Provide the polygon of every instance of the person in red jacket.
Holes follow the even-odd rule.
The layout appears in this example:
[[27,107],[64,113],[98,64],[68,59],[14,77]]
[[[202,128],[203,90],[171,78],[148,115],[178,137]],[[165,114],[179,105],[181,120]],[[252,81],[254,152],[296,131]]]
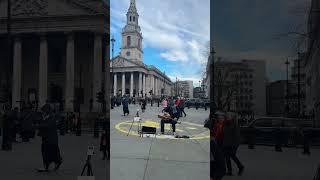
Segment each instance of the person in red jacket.
[[218,115],[214,124],[212,134],[213,132],[212,136],[215,137],[216,141],[218,145],[222,145],[223,144],[224,132],[223,134],[224,122],[224,116],[222,115]]

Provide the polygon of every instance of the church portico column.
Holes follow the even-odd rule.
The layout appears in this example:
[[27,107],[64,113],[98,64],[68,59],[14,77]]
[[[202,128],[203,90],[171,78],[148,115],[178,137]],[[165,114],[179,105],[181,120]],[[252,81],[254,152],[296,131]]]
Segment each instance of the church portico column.
[[68,34],[67,37],[66,64],[66,71],[65,96],[65,111],[73,111],[74,109],[74,86],[74,50],[75,52],[74,43],[74,38],[73,34]]
[[48,66],[48,49],[47,40],[45,35],[41,35],[40,40],[40,45],[39,64],[39,97],[39,107],[41,107],[46,103],[47,97],[47,90],[48,90],[47,86]]
[[[100,34],[95,34],[94,43],[94,50],[93,69],[93,92],[92,97],[94,98],[98,92],[99,92],[103,89],[101,89],[102,83],[102,68],[101,70],[102,64],[102,35]],[[93,104],[93,111],[98,113],[100,105],[97,101],[94,101]]]
[[114,73],[114,96],[118,95],[117,94],[118,89],[117,86],[117,81],[118,77],[117,79],[117,73]]
[[142,92],[142,82],[143,84],[142,79],[142,74],[143,73],[139,72],[139,93],[138,91],[139,97],[142,97],[141,90]]
[[154,87],[155,83],[155,79],[154,75],[151,75],[151,83],[152,95],[154,95],[155,89]]
[[158,95],[158,79],[159,78],[155,77],[155,95]]
[[21,39],[18,37],[16,37],[14,41],[14,45],[13,60],[13,77],[12,82],[13,80],[12,95],[12,107],[19,107],[20,109],[20,103],[16,101],[20,101],[21,99],[21,69],[22,64],[21,45],[22,47]]
[[146,74],[143,74],[143,98],[145,96],[146,92]]
[[130,81],[130,97],[133,97],[133,74],[134,76],[133,72],[129,73],[131,74]]
[[122,75],[122,96],[125,95],[125,72],[123,72]]

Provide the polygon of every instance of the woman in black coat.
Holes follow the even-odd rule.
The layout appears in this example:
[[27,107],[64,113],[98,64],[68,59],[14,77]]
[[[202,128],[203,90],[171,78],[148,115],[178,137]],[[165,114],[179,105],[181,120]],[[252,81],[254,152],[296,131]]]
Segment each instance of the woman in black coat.
[[62,162],[62,159],[60,155],[60,152],[58,144],[58,138],[56,120],[55,116],[52,112],[51,108],[49,104],[47,104],[42,107],[43,115],[43,119],[39,126],[39,134],[42,138],[42,143],[41,148],[43,161],[44,165],[44,169],[40,169],[37,171],[42,172],[48,172],[49,167],[51,163],[55,162],[55,170],[58,170]]

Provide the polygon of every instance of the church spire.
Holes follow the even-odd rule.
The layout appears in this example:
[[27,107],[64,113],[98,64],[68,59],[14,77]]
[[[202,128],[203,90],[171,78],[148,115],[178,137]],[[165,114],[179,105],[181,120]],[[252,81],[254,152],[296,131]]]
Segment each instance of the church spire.
[[135,0],[130,0],[130,6],[134,6],[135,8]]
[[136,25],[138,25],[138,20],[139,16],[136,8],[136,1],[134,0],[130,0],[130,4],[127,14],[127,24]]

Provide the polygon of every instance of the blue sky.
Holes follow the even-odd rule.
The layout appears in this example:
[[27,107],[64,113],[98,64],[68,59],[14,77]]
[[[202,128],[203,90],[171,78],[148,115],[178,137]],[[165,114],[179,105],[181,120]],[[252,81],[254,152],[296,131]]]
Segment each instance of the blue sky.
[[297,55],[296,50],[293,45],[293,37],[291,36],[278,39],[273,38],[278,34],[293,31],[305,31],[306,23],[306,17],[308,6],[311,0],[214,0],[213,8],[213,22],[212,26],[214,43],[217,52],[216,56],[220,56],[231,60],[244,59],[258,59],[266,61],[267,69],[267,79],[272,80],[285,79],[286,67],[284,63],[287,58],[293,59]]
[[[144,53],[143,58],[145,64],[154,65],[164,72],[175,82],[176,77],[181,80],[193,80],[196,87],[198,85],[205,67],[207,61],[207,57],[206,53],[207,45],[210,39],[210,0],[203,0],[199,1],[191,0],[136,0],[137,7],[139,15],[139,22],[142,32],[143,38],[143,49]],[[124,26],[126,22],[126,13],[129,7],[130,0],[111,0],[110,5],[111,29],[111,37],[114,36],[116,40],[114,51],[115,56],[119,54],[121,45],[121,30]]]
[[[193,80],[196,87],[201,77],[207,60],[206,51],[210,37],[210,27],[213,32],[213,38],[215,46],[216,55],[230,60],[253,59],[265,60],[267,69],[266,79],[272,80],[285,79],[285,68],[284,62],[287,58],[294,59],[297,53],[293,45],[295,37],[291,36],[279,39],[275,39],[276,34],[292,31],[305,31],[307,10],[311,0],[195,0],[136,0],[138,12],[140,16],[140,24],[144,38],[143,42],[144,50],[144,62],[156,66],[163,71],[174,81],[176,76],[180,79],[186,79]],[[129,6],[130,0],[111,0],[111,35],[114,35],[116,39],[115,50],[115,55],[118,55],[121,44],[121,30],[125,24],[126,19],[125,15]],[[210,26],[210,2],[213,3],[213,22]]]

